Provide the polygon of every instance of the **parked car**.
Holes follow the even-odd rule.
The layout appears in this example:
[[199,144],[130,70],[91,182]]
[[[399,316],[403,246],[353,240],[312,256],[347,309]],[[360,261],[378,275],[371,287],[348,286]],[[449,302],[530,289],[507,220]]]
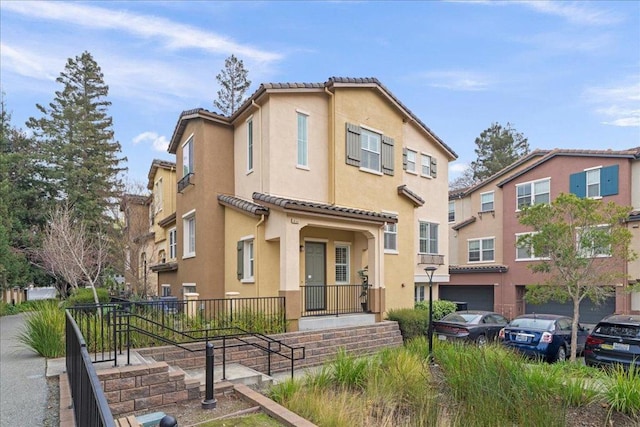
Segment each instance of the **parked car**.
[[[571,339],[572,319],[565,316],[549,314],[526,314],[515,318],[504,328],[500,331],[499,335],[504,345],[530,357],[545,359],[549,363],[566,360],[571,348]],[[577,355],[583,352],[588,331],[583,327],[579,325],[576,347]]]
[[489,341],[494,341],[498,336],[499,331],[509,322],[502,314],[486,311],[466,310],[468,311],[458,311],[447,315],[438,321],[434,321],[434,327],[433,332],[439,340],[459,340],[473,342],[479,345],[484,345]]
[[590,366],[605,366],[620,365],[625,368],[629,368],[633,364],[640,369],[640,315],[611,315],[601,320],[594,328],[587,338],[584,353],[585,359],[585,363]]

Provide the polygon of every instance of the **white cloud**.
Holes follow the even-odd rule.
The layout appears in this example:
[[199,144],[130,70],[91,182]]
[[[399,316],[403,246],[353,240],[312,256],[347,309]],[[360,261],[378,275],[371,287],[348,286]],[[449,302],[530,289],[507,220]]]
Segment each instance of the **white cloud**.
[[525,1],[521,3],[532,9],[542,13],[553,15],[563,18],[572,23],[582,25],[608,25],[615,24],[621,21],[622,17],[609,11],[597,9],[591,6],[595,3],[584,2],[548,1],[536,0],[534,1]]
[[587,89],[584,93],[585,99],[595,106],[595,112],[605,118],[603,124],[622,127],[640,127],[640,82],[638,82],[637,77],[631,79],[629,84],[621,83],[616,85],[605,87],[595,87]]
[[480,91],[485,90],[489,87],[490,83],[489,79],[485,76],[478,73],[466,71],[454,70],[447,71],[435,71],[422,73],[416,77],[419,79],[423,79],[427,80],[427,84],[432,87],[448,89],[460,91]]
[[166,152],[168,148],[169,142],[165,136],[161,136],[154,132],[147,131],[140,134],[133,138],[133,143],[136,145],[140,143],[149,143],[153,146],[154,150],[161,152]]
[[468,164],[463,162],[454,162],[449,165],[449,172],[451,173],[458,174],[463,172],[470,167],[469,166]]
[[4,68],[9,69],[20,75],[38,79],[55,80],[56,77],[48,71],[50,66],[53,61],[45,56],[36,54],[25,49],[15,48],[4,43],[0,43],[0,57]]

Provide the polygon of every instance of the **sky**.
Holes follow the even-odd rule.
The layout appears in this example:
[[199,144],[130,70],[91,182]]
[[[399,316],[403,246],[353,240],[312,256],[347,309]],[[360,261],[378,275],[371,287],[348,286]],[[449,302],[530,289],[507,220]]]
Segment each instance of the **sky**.
[[146,185],[152,159],[176,160],[166,149],[181,112],[199,107],[213,111],[219,88],[216,77],[232,53],[243,61],[252,83],[247,97],[263,83],[323,83],[331,77],[376,77],[459,156],[450,166],[450,179],[457,177],[475,158],[475,139],[494,123],[511,126],[527,138],[531,149],[623,149],[640,146],[640,1],[406,1],[179,1],[118,1],[50,2],[0,0],[0,86],[14,126],[25,130],[28,117],[42,117],[35,104],[48,105],[62,87],[56,81],[68,60],[89,51],[102,69],[109,92],[115,135],[127,159],[128,183]]

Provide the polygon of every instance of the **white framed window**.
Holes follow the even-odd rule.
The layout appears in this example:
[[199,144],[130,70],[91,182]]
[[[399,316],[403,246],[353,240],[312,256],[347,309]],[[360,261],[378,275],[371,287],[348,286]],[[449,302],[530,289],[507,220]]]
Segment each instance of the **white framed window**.
[[522,241],[524,236],[532,236],[536,234],[535,232],[531,232],[527,233],[515,233],[516,241],[516,261],[525,261],[549,259],[548,257],[542,256],[537,255],[534,250],[533,245],[529,242]]
[[246,121],[247,127],[247,172],[253,171],[254,165],[254,140],[253,123],[253,119],[251,118]]
[[546,178],[539,180],[516,185],[517,204],[516,209],[519,210],[525,206],[542,203],[550,203],[550,178]]
[[480,212],[487,212],[494,211],[495,207],[494,206],[494,191],[490,191],[492,192],[481,193],[480,195],[481,201]]
[[183,295],[189,293],[196,293],[196,284],[194,283],[183,283],[182,287],[182,291]]
[[489,238],[475,239],[468,240],[468,260],[470,263],[475,262],[486,262],[495,260],[495,253],[494,248],[495,244],[495,240],[494,236]]
[[380,172],[381,168],[381,152],[380,148],[381,144],[381,135],[366,129],[362,128],[360,137],[361,141],[361,163],[360,165],[362,168]]
[[449,201],[448,204],[448,222],[450,223],[455,222],[455,201]]
[[306,168],[309,166],[308,163],[308,115],[301,112],[297,112],[297,166]]
[[596,258],[611,257],[611,248],[609,240],[610,228],[608,225],[599,225],[591,227],[580,229],[576,236],[578,253],[584,258]]
[[171,296],[171,285],[169,284],[162,284],[161,287],[161,296],[164,297]]
[[409,172],[416,173],[417,152],[413,150],[407,149],[406,152],[406,170]]
[[182,146],[183,162],[183,177],[188,175],[194,172],[194,164],[193,141],[193,136],[192,134]]
[[168,233],[169,237],[169,259],[176,259],[177,255],[177,231],[175,227],[170,229]]
[[421,175],[427,177],[431,177],[431,156],[430,156],[426,154],[421,154]]
[[160,178],[155,182],[154,187],[154,192],[153,196],[154,204],[154,209],[155,213],[157,213],[161,211],[163,206],[163,180],[164,179]]
[[398,248],[397,247],[397,223],[385,223],[384,230],[384,248],[385,252],[397,253]]
[[348,284],[350,276],[350,247],[347,245],[337,244],[335,247],[335,276],[336,284]]
[[195,257],[196,253],[196,223],[195,210],[193,210],[183,216],[183,258]]
[[253,283],[254,281],[255,254],[254,249],[254,236],[245,236],[237,242],[238,255],[237,260],[237,278],[243,283]]
[[586,194],[588,198],[597,198],[601,196],[600,186],[601,176],[601,168],[586,170],[586,186],[587,194]]
[[434,223],[419,221],[419,253],[426,254],[438,254],[438,224]]
[[416,285],[414,289],[414,301],[416,302],[425,301],[425,286],[423,285]]

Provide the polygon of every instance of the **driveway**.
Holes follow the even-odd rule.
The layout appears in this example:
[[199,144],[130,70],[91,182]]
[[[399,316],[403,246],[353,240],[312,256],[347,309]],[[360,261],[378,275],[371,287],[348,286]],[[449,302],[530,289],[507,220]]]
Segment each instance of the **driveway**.
[[24,314],[0,317],[0,427],[31,427],[43,425],[47,403],[46,359],[21,346],[17,339],[17,334],[22,330],[25,319]]

